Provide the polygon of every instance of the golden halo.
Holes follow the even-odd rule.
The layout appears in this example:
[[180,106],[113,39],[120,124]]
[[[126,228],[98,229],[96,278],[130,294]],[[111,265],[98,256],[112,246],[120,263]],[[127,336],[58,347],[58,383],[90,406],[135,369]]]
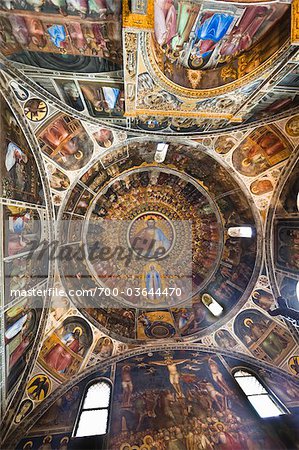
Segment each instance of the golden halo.
[[148,445],[150,443],[151,445],[154,441],[153,437],[150,435],[146,435],[143,439],[144,444]]
[[243,167],[247,167],[251,165],[251,162],[249,158],[245,158],[244,160],[243,158],[242,165]]
[[249,318],[245,318],[247,319],[244,319],[244,323],[247,328],[249,328],[249,324],[253,324],[253,320]]
[[221,422],[217,422],[213,425],[219,430],[219,425],[221,425],[225,431],[225,425]]
[[83,155],[83,153],[80,149],[74,156],[76,157],[74,158],[78,160],[82,159]]
[[78,326],[73,329],[73,333],[76,333],[74,332],[79,331],[79,336],[83,335],[82,334],[82,328]]
[[128,443],[123,443],[120,448],[120,450],[125,450],[123,449],[127,448],[131,449],[131,445]]
[[257,300],[258,298],[259,300],[260,295],[261,294],[257,291],[254,291],[252,295],[253,298]]

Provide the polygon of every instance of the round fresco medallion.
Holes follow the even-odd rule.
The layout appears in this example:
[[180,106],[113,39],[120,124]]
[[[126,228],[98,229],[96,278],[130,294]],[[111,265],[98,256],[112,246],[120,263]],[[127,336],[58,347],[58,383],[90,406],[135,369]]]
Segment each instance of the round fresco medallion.
[[34,122],[38,122],[44,119],[46,116],[48,112],[48,107],[46,103],[42,100],[40,99],[34,98],[27,101],[24,107],[24,112],[27,119]]
[[29,380],[28,385],[27,383],[26,391],[29,398],[37,402],[44,400],[50,393],[51,391],[51,384],[52,384],[50,379],[47,375],[43,374],[37,374]]
[[129,245],[137,255],[150,259],[158,259],[167,255],[173,246],[175,237],[173,227],[169,219],[159,213],[153,212],[148,212],[140,215],[133,220],[129,228],[128,235]]
[[299,115],[297,115],[288,120],[285,127],[286,131],[290,136],[294,137],[298,137],[299,135]]
[[154,321],[150,326],[145,328],[145,333],[148,338],[155,339],[162,339],[169,338],[175,335],[175,328],[170,324],[166,322],[160,321]]
[[289,359],[288,364],[288,366],[290,370],[293,374],[298,376],[299,374],[299,356],[293,356]]

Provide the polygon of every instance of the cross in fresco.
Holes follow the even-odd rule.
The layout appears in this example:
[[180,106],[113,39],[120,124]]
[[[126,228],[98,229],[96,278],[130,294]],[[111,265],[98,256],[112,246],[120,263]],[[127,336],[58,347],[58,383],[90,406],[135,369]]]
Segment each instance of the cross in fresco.
[[187,359],[179,360],[175,360],[170,356],[166,356],[164,360],[165,361],[153,361],[152,364],[163,366],[166,366],[169,372],[169,380],[173,387],[179,399],[183,397],[183,393],[180,384],[180,375],[177,369],[177,365],[184,363],[188,361]]

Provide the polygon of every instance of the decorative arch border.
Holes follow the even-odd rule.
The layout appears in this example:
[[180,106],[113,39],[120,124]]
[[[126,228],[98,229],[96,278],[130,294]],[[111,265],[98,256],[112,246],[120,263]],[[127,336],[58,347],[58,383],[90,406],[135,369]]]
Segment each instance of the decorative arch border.
[[[49,224],[53,222],[54,216],[54,207],[51,201],[50,189],[42,155],[37,141],[15,99],[11,90],[5,84],[6,81],[2,74],[0,77],[0,91],[4,98],[9,104],[17,120],[23,131],[31,152],[32,152],[40,174],[42,185],[45,195],[45,210]],[[6,412],[3,411],[2,430],[4,436],[10,426],[11,412],[8,408],[14,404],[13,411],[21,399],[31,372],[41,347],[44,333],[48,317],[49,307],[51,299],[49,295],[44,298],[43,309],[34,342],[30,351],[28,361],[25,369],[7,403],[3,402],[2,407],[6,409]],[[46,282],[46,290],[51,287],[54,280],[54,263],[50,261],[49,263],[48,276]],[[49,242],[54,241],[54,235],[52,227],[48,226],[48,234]],[[4,322],[3,325],[4,330]]]

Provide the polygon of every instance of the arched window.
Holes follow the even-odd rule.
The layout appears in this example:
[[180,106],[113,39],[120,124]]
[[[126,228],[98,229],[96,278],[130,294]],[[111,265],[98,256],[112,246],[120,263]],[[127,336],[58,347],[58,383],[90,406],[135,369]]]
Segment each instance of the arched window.
[[202,296],[202,302],[209,310],[215,317],[219,317],[222,313],[223,311],[223,307],[210,295],[206,293],[205,292]]
[[247,371],[242,369],[235,372],[234,377],[237,382],[247,397],[249,401],[261,418],[273,417],[281,415],[285,413],[282,407],[280,407],[278,403],[274,401],[273,396],[269,393],[256,376],[251,373]]
[[299,280],[296,285],[296,291],[297,299],[299,302]]
[[251,226],[240,226],[238,227],[232,227],[228,228],[228,234],[230,237],[237,238],[243,238],[241,237],[247,238],[251,238],[253,235],[253,230]]
[[107,433],[108,424],[111,389],[110,383],[104,380],[97,380],[88,386],[83,399],[74,432],[74,437],[81,437],[103,435]]
[[155,161],[159,163],[165,162],[163,161],[165,160],[167,153],[167,149],[168,151],[169,144],[165,143],[159,143],[158,142],[157,147],[155,154]]

